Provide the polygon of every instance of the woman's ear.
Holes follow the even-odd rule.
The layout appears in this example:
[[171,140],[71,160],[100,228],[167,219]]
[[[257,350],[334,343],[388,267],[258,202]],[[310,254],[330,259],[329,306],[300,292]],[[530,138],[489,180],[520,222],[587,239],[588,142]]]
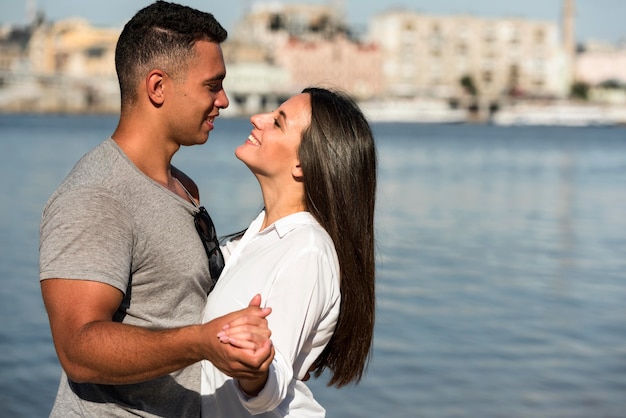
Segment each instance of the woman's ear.
[[146,90],[151,102],[157,106],[161,106],[165,100],[164,93],[164,81],[165,77],[162,71],[157,69],[154,69],[147,75],[145,83],[146,83]]
[[301,166],[298,161],[298,164],[293,167],[292,170],[292,176],[296,179],[302,179],[303,177],[303,172]]

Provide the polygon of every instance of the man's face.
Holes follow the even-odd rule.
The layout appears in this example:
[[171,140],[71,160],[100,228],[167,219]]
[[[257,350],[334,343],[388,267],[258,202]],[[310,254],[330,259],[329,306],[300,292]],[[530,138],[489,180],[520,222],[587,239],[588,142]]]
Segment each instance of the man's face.
[[169,135],[181,145],[189,145],[202,144],[207,141],[209,133],[214,127],[214,120],[219,114],[219,110],[227,107],[229,103],[227,96],[223,88],[223,82],[226,72],[222,51],[219,44],[206,41],[198,41],[194,47],[196,54],[189,62],[186,74],[180,74],[179,79],[170,81],[174,91],[168,94],[164,106],[167,106],[167,110],[164,114],[169,120]]

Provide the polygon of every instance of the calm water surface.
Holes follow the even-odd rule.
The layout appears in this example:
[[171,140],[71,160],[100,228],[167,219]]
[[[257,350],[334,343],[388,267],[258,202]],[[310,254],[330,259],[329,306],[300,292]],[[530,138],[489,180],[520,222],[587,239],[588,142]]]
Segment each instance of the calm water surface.
[[[368,372],[360,385],[339,390],[325,387],[325,381],[312,381],[310,386],[331,417],[626,417],[626,128],[510,128],[464,125],[374,124],[380,163],[378,210],[378,304],[374,351]],[[46,417],[53,401],[60,373],[39,291],[38,276],[38,221],[45,201],[79,157],[111,133],[117,120],[112,117],[16,116],[0,115],[0,247],[0,417]],[[246,120],[227,119],[219,121],[206,146],[180,150],[173,161],[195,179],[221,233],[229,233],[246,225],[262,204],[256,181],[233,155],[233,149],[247,137],[250,127]]]

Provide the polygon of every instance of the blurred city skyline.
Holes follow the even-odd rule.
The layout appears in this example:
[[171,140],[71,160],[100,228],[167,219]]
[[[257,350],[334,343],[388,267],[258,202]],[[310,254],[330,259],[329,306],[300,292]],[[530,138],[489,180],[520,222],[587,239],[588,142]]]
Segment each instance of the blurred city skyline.
[[[394,8],[401,8],[411,11],[437,15],[450,15],[467,14],[486,17],[517,17],[550,21],[560,23],[563,0],[437,0],[408,0],[377,2],[364,2],[357,0],[284,0],[280,1],[262,0],[240,0],[228,2],[219,2],[208,0],[177,0],[176,2],[213,13],[226,29],[231,31],[235,24],[244,13],[245,8],[255,3],[309,4],[326,4],[335,3],[344,9],[346,20],[350,25],[365,26],[373,15]],[[4,1],[0,9],[0,25],[9,24],[19,25],[28,23],[35,10],[43,11],[46,19],[55,21],[73,17],[82,17],[94,25],[103,26],[121,27],[136,11],[152,2],[152,0],[109,0],[105,2],[89,2],[82,0],[13,0],[9,3]],[[576,42],[581,43],[588,41],[603,41],[611,43],[626,42],[626,29],[623,24],[623,18],[626,14],[626,2],[621,0],[576,0]]]

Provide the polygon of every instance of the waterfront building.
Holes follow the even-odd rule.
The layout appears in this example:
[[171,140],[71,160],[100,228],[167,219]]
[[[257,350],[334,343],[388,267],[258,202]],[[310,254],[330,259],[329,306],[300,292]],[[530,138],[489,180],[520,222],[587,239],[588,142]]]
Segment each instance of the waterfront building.
[[14,70],[24,63],[28,61],[27,52],[27,47],[30,36],[30,27],[20,28],[2,27],[4,28],[0,28],[0,71],[6,72]]
[[350,92],[357,100],[366,100],[379,97],[384,93],[384,80],[382,70],[382,57],[380,49],[375,43],[365,44],[352,41],[343,34],[336,34],[333,38],[310,41],[293,38],[276,48],[276,62],[291,75],[293,88],[298,91],[309,85],[323,85],[337,88]]
[[[320,4],[255,3],[247,8],[222,47],[228,70],[225,87],[232,104],[223,114],[238,115],[270,110],[306,86],[318,84],[342,89],[350,93],[366,107],[374,119],[391,120],[404,117],[413,120],[416,114],[425,115],[425,120],[458,121],[466,117],[486,121],[498,111],[524,101],[539,99],[544,103],[567,100],[573,81],[589,84],[588,100],[616,104],[625,103],[626,49],[588,44],[576,50],[574,0],[563,0],[561,23],[520,18],[483,18],[469,15],[435,16],[394,8],[372,17],[366,30],[358,34],[345,23],[342,0],[335,0]],[[0,33],[0,111],[118,112],[119,92],[114,65],[114,50],[121,28],[98,28],[81,19],[72,18],[56,22],[47,22],[39,14],[30,26],[23,28],[1,28]]]
[[121,29],[117,28],[100,28],[92,26],[84,19],[73,18],[38,26],[32,35],[29,46],[31,67],[34,73],[48,75],[61,74],[68,76],[89,78],[90,77],[115,77],[114,56],[116,43]]
[[[230,95],[241,96],[243,92],[237,81],[243,72],[250,78],[250,70],[254,68],[264,71],[272,68],[282,76],[281,84],[260,83],[268,89],[265,93],[254,91],[248,101],[247,110],[253,110],[252,103],[265,105],[298,92],[308,85],[324,85],[348,91],[358,99],[365,99],[382,94],[383,81],[380,49],[375,44],[364,44],[352,36],[344,21],[339,5],[330,5],[264,3],[255,3],[236,26],[229,39],[224,45],[224,56],[230,72],[226,81]],[[234,68],[236,78],[231,77]]]
[[229,107],[220,112],[224,115],[249,115],[260,112],[276,109],[281,103],[289,98],[293,93],[290,88],[292,84],[290,76],[284,68],[263,61],[243,62],[228,63],[228,74],[224,82],[224,87],[230,102]]
[[626,104],[626,45],[616,46],[600,42],[588,42],[583,45],[578,55],[575,67],[575,78],[577,82],[582,83],[588,87],[588,99],[593,102],[597,102],[622,106]]
[[255,2],[246,12],[241,19],[235,26],[229,38],[241,42],[249,44],[255,44],[267,49],[286,42],[291,38],[296,38],[308,41],[312,41],[331,38],[335,33],[348,30],[341,13],[337,8],[326,4],[285,4],[278,2]]
[[460,81],[464,78],[469,79],[480,97],[496,100],[502,96],[517,95],[527,95],[549,97],[563,97],[568,94],[570,81],[567,75],[567,61],[559,39],[557,25],[551,22],[512,18],[490,19],[464,15],[456,16],[432,16],[404,10],[391,10],[373,17],[370,27],[370,41],[379,43],[383,53],[385,88],[389,94],[397,97],[416,96],[451,98],[463,96],[464,92]]
[[616,46],[600,42],[589,41],[583,45],[578,55],[575,67],[575,74],[576,80],[587,83],[591,85],[597,85],[604,82],[613,81],[626,85],[626,45]]
[[3,52],[10,51],[10,63],[3,59],[1,65],[0,108],[9,111],[62,112],[117,112],[119,105],[119,91],[114,65],[114,50],[121,29],[115,28],[95,28],[83,19],[69,19],[56,22],[45,22],[42,17],[26,29],[23,48],[4,42]]
[[73,112],[80,111],[117,112],[119,105],[119,92],[114,63],[114,53],[117,40],[121,29],[117,28],[100,28],[92,26],[83,19],[73,18],[51,23],[42,24],[33,32],[29,46],[29,55],[32,73],[40,82],[43,90],[51,91],[53,94],[45,94],[40,105],[47,109]]

